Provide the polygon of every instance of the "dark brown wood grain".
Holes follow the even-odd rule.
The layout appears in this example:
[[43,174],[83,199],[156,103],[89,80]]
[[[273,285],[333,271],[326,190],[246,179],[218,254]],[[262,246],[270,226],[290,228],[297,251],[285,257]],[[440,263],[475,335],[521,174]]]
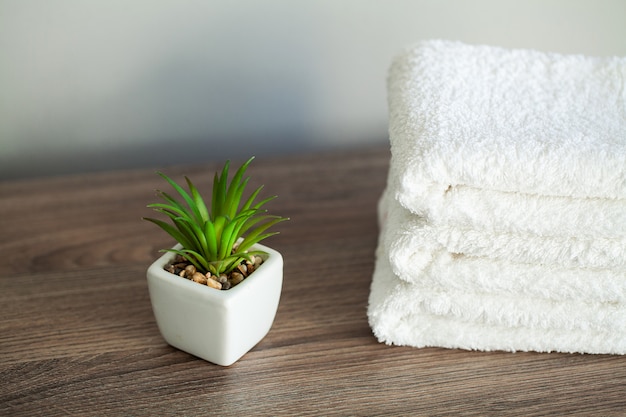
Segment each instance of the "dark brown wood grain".
[[[249,170],[253,186],[265,183],[267,192],[280,197],[270,204],[272,212],[292,218],[281,226],[281,234],[265,241],[283,253],[285,262],[283,295],[274,326],[266,338],[234,365],[224,369],[167,346],[160,336],[152,315],[144,272],[160,250],[173,244],[168,236],[140,218],[151,213],[145,204],[155,201],[153,189],[164,186],[153,170],[136,170],[0,183],[0,334],[0,416],[126,415],[131,416],[178,415],[198,416],[413,415],[443,416],[456,415],[624,415],[626,407],[626,356],[482,352],[430,348],[424,349],[385,346],[376,341],[367,323],[366,310],[377,236],[376,203],[385,183],[389,158],[388,149],[370,149],[255,160]],[[219,160],[200,166],[175,166],[164,170],[177,179],[187,174],[202,187],[208,187]]]

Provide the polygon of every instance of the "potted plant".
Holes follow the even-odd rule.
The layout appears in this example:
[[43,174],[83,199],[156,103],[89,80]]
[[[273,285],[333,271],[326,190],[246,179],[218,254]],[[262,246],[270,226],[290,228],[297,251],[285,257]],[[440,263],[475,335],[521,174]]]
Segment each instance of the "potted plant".
[[164,173],[158,173],[178,194],[176,198],[165,192],[157,190],[157,194],[165,202],[149,204],[150,208],[164,215],[169,222],[152,218],[144,218],[160,227],[178,242],[173,248],[161,250],[164,254],[148,268],[147,275],[151,303],[159,330],[168,344],[213,363],[225,366],[231,365],[258,343],[268,332],[274,320],[282,288],[283,260],[280,253],[258,242],[277,233],[266,230],[288,218],[269,215],[263,206],[276,196],[255,202],[263,186],[258,188],[244,201],[243,194],[249,178],[242,178],[253,156],[237,170],[229,184],[228,180],[229,160],[224,166],[220,174],[214,173],[211,206],[206,204],[201,194],[189,178],[185,177],[188,192]]

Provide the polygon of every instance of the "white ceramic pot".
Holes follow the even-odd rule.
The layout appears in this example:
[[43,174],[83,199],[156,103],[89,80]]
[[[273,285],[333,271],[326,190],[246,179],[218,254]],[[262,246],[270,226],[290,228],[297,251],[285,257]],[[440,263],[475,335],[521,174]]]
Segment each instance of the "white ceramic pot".
[[168,252],[161,257],[148,268],[147,275],[150,298],[158,327],[165,341],[172,346],[213,363],[224,366],[233,364],[265,337],[273,323],[278,306],[282,288],[283,270],[283,259],[280,253],[268,247],[258,244],[251,249],[264,251],[268,254],[263,263],[247,278],[229,290],[217,290],[174,275],[164,270],[164,266],[174,258],[175,254]]

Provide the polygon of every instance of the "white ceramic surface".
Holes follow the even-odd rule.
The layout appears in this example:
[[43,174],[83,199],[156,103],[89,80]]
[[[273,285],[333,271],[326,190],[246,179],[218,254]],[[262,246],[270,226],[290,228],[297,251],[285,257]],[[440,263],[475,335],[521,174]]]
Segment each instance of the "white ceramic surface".
[[161,257],[148,268],[147,275],[149,291],[153,310],[159,330],[167,343],[179,349],[218,365],[227,366],[235,362],[262,340],[271,328],[278,306],[282,288],[283,270],[283,260],[280,253],[264,245],[256,245],[252,249],[265,251],[268,255],[262,265],[242,282],[229,290],[217,290],[174,275],[162,269],[176,254],[167,253]]

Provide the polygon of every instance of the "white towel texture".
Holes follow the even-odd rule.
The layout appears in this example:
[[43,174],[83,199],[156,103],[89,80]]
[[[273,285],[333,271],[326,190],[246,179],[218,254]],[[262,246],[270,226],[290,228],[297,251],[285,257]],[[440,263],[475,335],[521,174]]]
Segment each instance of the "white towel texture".
[[[605,354],[626,354],[626,338],[623,330],[616,330],[613,325],[624,318],[624,305],[607,304],[607,310],[596,309],[591,313],[579,312],[578,316],[587,318],[581,326],[574,326],[573,320],[567,319],[568,313],[575,313],[578,306],[587,306],[583,303],[566,305],[555,303],[553,309],[542,311],[543,304],[536,307],[520,305],[514,297],[507,303],[497,297],[472,300],[471,295],[453,291],[440,292],[430,289],[424,289],[400,280],[395,277],[384,255],[380,254],[376,263],[369,300],[369,321],[375,335],[381,342],[402,346],[456,348],[487,351],[500,350],[507,351],[574,352]],[[566,318],[562,323],[556,324],[560,318]],[[590,304],[586,310],[595,308]]]
[[540,234],[583,235],[624,238],[626,226],[626,58],[596,58],[550,54],[526,50],[513,50],[443,41],[428,41],[409,49],[392,62],[388,82],[389,126],[398,201],[416,213],[424,213],[435,221],[464,223],[506,231],[526,231]]
[[580,237],[544,236],[527,233],[496,233],[477,228],[461,228],[444,224],[435,225],[421,217],[409,213],[394,202],[385,204],[387,199],[383,197],[380,208],[387,206],[390,227],[386,228],[384,234],[391,253],[392,260],[402,258],[411,263],[415,273],[421,273],[436,255],[444,251],[452,254],[503,260],[519,263],[540,264],[547,267],[608,269],[626,272],[626,238],[619,239]]
[[[576,300],[580,301],[626,303],[626,267],[604,268],[584,268],[543,263],[521,262],[508,254],[506,245],[501,245],[499,236],[491,236],[471,231],[454,231],[446,227],[437,228],[430,225],[421,218],[412,214],[385,194],[379,204],[381,228],[381,243],[390,266],[399,279],[422,286],[442,291],[448,289],[459,291],[497,294],[506,297],[519,295],[554,300]],[[482,247],[489,249],[489,242],[500,246],[500,256],[493,255],[493,251],[487,251],[491,257],[479,252]],[[456,235],[455,247],[451,250],[449,242],[444,239],[451,235]],[[479,234],[480,246],[476,245],[473,238]],[[550,248],[553,241],[541,245]],[[506,236],[508,242],[517,236]],[[622,261],[626,258],[624,252],[621,258],[614,258]],[[558,250],[552,254],[557,258]],[[537,259],[543,253],[536,253]],[[542,240],[535,236],[534,241]]]
[[392,155],[386,190],[379,203],[381,229],[368,310],[371,327],[381,342],[419,347],[436,346],[486,350],[523,350],[626,354],[626,87],[626,59],[559,55],[526,50],[514,50],[444,41],[427,41],[407,49],[392,62],[388,82],[390,137]]

